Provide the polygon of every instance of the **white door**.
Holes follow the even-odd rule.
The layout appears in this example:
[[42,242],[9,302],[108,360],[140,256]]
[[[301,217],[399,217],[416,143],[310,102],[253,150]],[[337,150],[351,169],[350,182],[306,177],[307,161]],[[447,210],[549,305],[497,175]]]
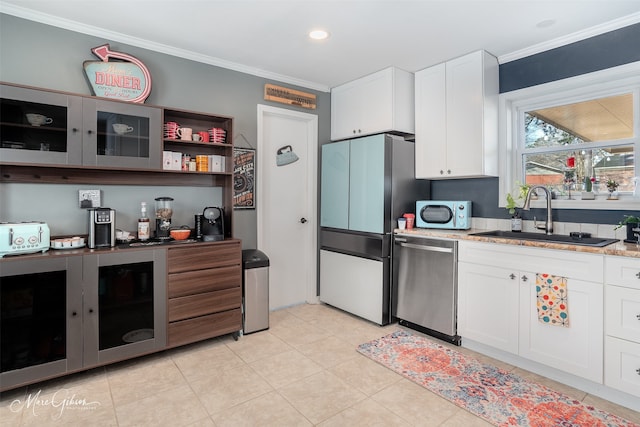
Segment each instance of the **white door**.
[[270,310],[306,302],[317,302],[316,268],[317,224],[316,218],[317,206],[317,163],[318,127],[316,115],[263,105],[258,105],[257,169],[256,196],[257,220],[257,247],[269,257]]

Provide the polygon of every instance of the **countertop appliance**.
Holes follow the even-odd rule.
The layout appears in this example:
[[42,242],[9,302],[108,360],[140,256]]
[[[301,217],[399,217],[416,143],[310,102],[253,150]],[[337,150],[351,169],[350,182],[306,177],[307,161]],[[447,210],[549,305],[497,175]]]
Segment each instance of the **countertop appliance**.
[[393,315],[398,318],[400,324],[454,344],[459,346],[462,340],[457,334],[457,241],[453,240],[428,238],[411,235],[398,234],[394,238],[394,269],[393,286],[396,293],[394,297]]
[[446,201],[424,200],[420,200],[416,202],[416,226],[420,228],[453,229],[465,230],[471,228],[472,210],[472,201]]
[[32,221],[27,222],[4,222],[0,223],[0,258],[6,255],[25,254],[40,252],[46,252],[50,247],[50,230],[46,222]]
[[397,225],[397,219],[405,213],[414,211],[416,200],[430,197],[430,181],[414,179],[414,144],[397,135],[381,134],[371,136],[324,144],[321,153],[320,224],[320,283],[319,293],[321,301],[381,325],[391,323],[391,268],[392,234]]
[[[201,221],[200,228],[202,241],[219,241],[224,240],[225,229],[224,224],[225,218],[224,213],[224,209],[220,207],[205,207],[202,216],[197,218]],[[197,225],[195,229],[199,229]]]
[[99,248],[105,248],[114,247],[116,242],[115,235],[115,210],[108,208],[90,208],[88,211],[88,247],[92,249]]

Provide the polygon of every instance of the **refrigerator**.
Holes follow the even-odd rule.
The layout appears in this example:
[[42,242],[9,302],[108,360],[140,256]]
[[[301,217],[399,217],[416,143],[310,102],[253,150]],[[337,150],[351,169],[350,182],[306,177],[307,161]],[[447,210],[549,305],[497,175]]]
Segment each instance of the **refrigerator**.
[[430,181],[415,179],[414,143],[398,135],[381,134],[329,143],[321,147],[319,262],[320,266],[319,294],[320,301],[383,326],[392,321],[392,234],[397,225],[397,219],[405,213],[415,213],[415,200],[430,199]]

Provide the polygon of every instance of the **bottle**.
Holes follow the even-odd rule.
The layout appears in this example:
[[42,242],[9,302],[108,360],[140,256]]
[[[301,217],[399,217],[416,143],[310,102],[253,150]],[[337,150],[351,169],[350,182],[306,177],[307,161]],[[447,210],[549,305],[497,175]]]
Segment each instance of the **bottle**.
[[511,218],[511,228],[513,232],[521,232],[522,230],[522,220],[519,215],[517,211]]
[[142,241],[147,241],[150,237],[150,220],[147,215],[147,211],[146,202],[141,202],[141,214],[138,220],[138,239]]

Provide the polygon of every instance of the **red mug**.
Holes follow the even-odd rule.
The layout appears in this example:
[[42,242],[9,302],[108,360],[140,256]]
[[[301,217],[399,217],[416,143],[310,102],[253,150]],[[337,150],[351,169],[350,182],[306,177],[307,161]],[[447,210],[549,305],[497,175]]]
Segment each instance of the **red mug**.
[[402,217],[406,218],[406,229],[413,229],[415,220],[415,214],[410,213],[406,213],[402,215],[404,216]]
[[205,131],[201,131],[196,133],[199,135],[200,135],[202,143],[203,142],[209,142],[209,136],[208,132]]

